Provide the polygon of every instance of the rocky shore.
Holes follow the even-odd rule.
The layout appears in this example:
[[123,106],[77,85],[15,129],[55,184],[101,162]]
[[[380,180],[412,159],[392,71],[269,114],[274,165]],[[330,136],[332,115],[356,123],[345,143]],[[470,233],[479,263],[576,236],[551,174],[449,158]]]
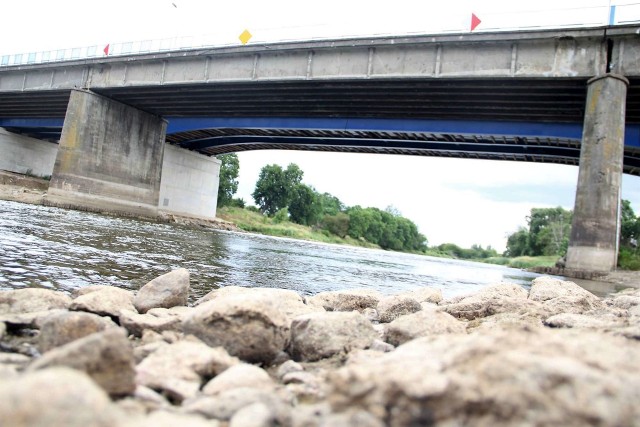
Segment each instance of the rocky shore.
[[135,293],[108,286],[88,286],[71,295],[36,287],[0,292],[0,421],[6,426],[287,426],[564,425],[640,426],[640,290],[627,290],[603,300],[572,283],[544,277],[535,280],[530,291],[513,284],[499,283],[474,294],[443,301],[440,291],[426,288],[388,297],[368,290],[325,292],[305,298],[292,291],[279,289],[228,287],[215,290],[188,307],[189,271],[180,269],[154,279]]

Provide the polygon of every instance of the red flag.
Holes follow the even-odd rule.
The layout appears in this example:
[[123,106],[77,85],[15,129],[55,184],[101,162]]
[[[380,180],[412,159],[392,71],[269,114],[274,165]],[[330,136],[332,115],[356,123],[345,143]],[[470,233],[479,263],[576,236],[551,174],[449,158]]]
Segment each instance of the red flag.
[[108,56],[109,52],[109,50],[110,44],[107,44],[104,48],[103,50],[104,54]]
[[472,12],[471,19],[471,24],[470,31],[473,31],[481,22],[481,20],[473,13]]

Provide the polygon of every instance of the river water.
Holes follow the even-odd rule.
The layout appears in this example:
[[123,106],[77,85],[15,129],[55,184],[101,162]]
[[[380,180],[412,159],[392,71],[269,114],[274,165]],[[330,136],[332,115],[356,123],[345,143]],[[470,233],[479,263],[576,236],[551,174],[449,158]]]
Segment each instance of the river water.
[[104,284],[135,290],[157,276],[179,267],[187,268],[191,274],[192,300],[218,287],[231,285],[287,288],[309,295],[322,291],[355,288],[370,288],[389,294],[424,286],[440,288],[445,297],[476,291],[488,284],[505,281],[527,285],[537,274],[499,266],[360,248],[331,245],[233,232],[193,229],[178,226],[5,201],[0,201],[0,289],[14,289],[28,287],[40,287],[70,292],[82,286]]

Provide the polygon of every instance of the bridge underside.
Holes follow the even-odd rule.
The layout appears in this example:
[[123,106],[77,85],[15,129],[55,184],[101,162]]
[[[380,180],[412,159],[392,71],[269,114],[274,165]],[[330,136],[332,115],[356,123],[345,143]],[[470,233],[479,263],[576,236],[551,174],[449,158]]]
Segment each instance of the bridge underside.
[[[167,142],[208,155],[259,149],[277,149],[379,153],[540,162],[578,165],[587,86],[585,79],[528,79],[394,79],[221,83],[206,85],[170,85],[159,87],[119,87],[94,90],[103,96],[168,119]],[[58,141],[71,92],[66,90],[3,93],[0,99],[0,128],[46,140]],[[631,79],[627,97],[624,173],[640,175],[640,79]]]

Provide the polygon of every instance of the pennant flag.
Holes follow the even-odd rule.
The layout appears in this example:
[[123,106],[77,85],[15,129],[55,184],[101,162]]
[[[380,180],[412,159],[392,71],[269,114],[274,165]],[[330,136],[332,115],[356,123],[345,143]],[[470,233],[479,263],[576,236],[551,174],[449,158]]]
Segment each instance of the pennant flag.
[[104,54],[108,56],[109,52],[110,44],[107,44],[104,48],[103,50]]
[[471,19],[471,24],[470,31],[474,31],[478,26],[481,22],[481,20],[473,13],[472,12]]

